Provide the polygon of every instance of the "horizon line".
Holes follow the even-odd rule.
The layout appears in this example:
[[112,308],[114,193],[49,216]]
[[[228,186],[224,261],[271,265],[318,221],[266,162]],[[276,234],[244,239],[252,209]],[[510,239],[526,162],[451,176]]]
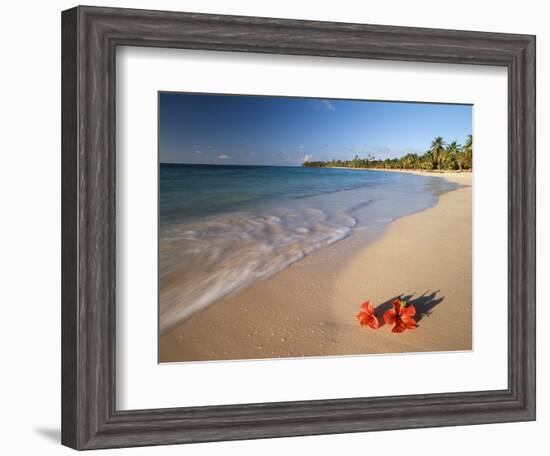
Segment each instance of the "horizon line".
[[302,167],[302,164],[294,165],[290,165],[272,164],[274,165],[266,164],[247,164],[225,163],[195,163],[173,162],[163,162],[159,161],[159,165],[176,165],[199,166],[234,166],[257,167]]

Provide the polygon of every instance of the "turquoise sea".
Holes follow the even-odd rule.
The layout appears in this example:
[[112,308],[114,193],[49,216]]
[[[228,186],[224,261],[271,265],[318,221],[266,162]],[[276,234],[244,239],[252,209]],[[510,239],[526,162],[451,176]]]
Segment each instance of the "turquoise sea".
[[281,270],[312,252],[352,235],[356,230],[378,230],[396,219],[434,206],[440,194],[455,189],[456,185],[437,177],[403,173],[365,170],[288,167],[161,164],[159,172],[159,215],[160,333],[164,333],[193,314],[229,294],[240,290]]

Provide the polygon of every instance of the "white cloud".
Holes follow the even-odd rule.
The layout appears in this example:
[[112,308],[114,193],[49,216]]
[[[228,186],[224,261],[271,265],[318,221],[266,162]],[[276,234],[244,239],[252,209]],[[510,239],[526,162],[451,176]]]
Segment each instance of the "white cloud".
[[311,161],[313,157],[313,155],[309,154],[308,154],[304,156],[303,161],[306,162]]
[[329,100],[320,100],[320,101],[324,106],[327,109],[325,110],[333,111],[334,113],[335,109],[334,106],[332,104]]
[[226,160],[231,158],[230,156],[223,154],[221,156],[220,154],[217,158],[221,160]]
[[299,149],[303,149],[305,147],[303,145],[299,145],[298,147]]
[[199,150],[195,150],[195,152],[197,155],[201,155],[203,153]]

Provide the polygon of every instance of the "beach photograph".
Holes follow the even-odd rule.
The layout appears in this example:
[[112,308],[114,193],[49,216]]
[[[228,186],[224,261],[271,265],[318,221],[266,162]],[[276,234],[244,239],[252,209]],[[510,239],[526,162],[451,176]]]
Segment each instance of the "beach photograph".
[[464,351],[472,349],[472,184],[473,162],[472,105],[400,101],[387,101],[171,92],[158,93],[158,297],[159,363],[240,360]]

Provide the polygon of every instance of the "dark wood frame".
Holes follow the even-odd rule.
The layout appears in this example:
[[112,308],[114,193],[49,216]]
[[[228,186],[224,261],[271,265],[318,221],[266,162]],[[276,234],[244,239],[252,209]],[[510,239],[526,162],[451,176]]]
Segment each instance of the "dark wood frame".
[[[62,443],[76,449],[87,449],[259,438],[535,420],[535,36],[382,26],[92,7],[78,7],[62,12]],[[121,411],[115,405],[115,49],[122,45],[392,60],[502,66],[508,69],[509,138],[508,165],[509,260],[508,267],[508,388],[504,390],[383,397]]]

